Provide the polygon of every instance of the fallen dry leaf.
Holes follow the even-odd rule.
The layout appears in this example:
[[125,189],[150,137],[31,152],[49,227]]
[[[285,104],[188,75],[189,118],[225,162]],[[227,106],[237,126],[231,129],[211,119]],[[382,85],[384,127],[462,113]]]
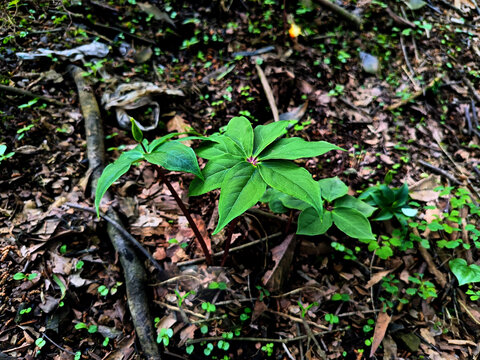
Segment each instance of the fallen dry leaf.
[[267,289],[273,292],[281,289],[283,283],[290,273],[290,267],[296,242],[295,234],[289,234],[280,245],[277,246],[272,249],[272,260],[276,263],[273,269],[266,272],[262,278],[262,282]]
[[368,289],[376,284],[382,280],[383,278],[384,277],[393,271],[395,269],[389,269],[391,270],[387,270],[381,271],[372,275],[371,279],[369,280],[365,286]]
[[384,338],[387,329],[391,319],[391,316],[389,315],[385,312],[380,312],[378,315],[375,327],[372,344],[371,347],[370,357],[372,357],[375,353]]

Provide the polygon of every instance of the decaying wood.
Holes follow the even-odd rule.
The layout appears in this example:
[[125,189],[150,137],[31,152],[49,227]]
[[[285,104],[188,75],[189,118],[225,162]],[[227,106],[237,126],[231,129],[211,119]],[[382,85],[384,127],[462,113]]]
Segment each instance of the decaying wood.
[[[144,357],[150,360],[162,359],[155,340],[155,333],[150,314],[146,289],[146,273],[143,265],[137,256],[132,246],[117,229],[111,223],[107,223],[107,231],[114,247],[118,254],[124,273],[128,304],[138,339],[143,350]],[[78,90],[81,109],[85,120],[85,126],[87,145],[87,154],[90,168],[93,169],[91,182],[92,194],[94,194],[98,180],[103,170],[105,157],[104,150],[102,122],[97,102],[84,77],[82,75],[83,70],[76,66],[70,65],[68,68],[74,79]],[[121,224],[118,214],[110,207],[106,214],[116,222]],[[107,192],[104,197],[107,202],[112,200],[111,195]]]
[[335,12],[346,19],[354,23],[357,27],[361,28],[363,23],[362,19],[354,14],[348,11],[340,6],[329,0],[316,0],[320,5],[329,9]]
[[0,84],[0,91],[2,91],[20,95],[26,97],[37,98],[43,101],[59,106],[65,106],[65,104],[55,99],[45,96],[34,93],[30,91],[15,87]]

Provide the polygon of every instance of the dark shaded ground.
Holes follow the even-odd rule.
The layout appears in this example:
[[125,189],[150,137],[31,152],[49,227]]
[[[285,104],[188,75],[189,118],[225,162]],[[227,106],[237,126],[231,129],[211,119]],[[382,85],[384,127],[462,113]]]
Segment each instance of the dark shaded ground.
[[[478,263],[478,208],[457,203],[478,201],[480,132],[478,124],[479,42],[477,28],[479,13],[471,1],[433,1],[414,12],[403,2],[360,1],[340,4],[364,20],[363,30],[313,2],[288,3],[285,9],[276,1],[235,1],[154,3],[158,12],[134,1],[111,4],[96,1],[2,3],[1,84],[58,100],[63,106],[14,94],[11,89],[0,89],[0,142],[14,155],[0,161],[0,351],[13,358],[68,359],[72,358],[115,359],[140,358],[125,300],[122,271],[105,232],[105,224],[88,213],[78,212],[64,205],[66,201],[92,207],[85,151],[85,134],[75,86],[65,67],[72,62],[84,68],[98,99],[122,83],[144,81],[184,92],[184,96],[157,94],[152,97],[161,105],[159,127],[145,134],[149,139],[191,128],[203,134],[213,134],[233,117],[243,113],[255,124],[267,123],[273,116],[254,63],[260,61],[281,114],[307,104],[307,110],[292,134],[312,141],[325,140],[347,149],[300,162],[318,179],[339,175],[354,195],[383,180],[388,170],[394,170],[393,186],[408,182],[420,210],[416,220],[421,237],[431,248],[421,253],[419,240],[408,235],[394,246],[395,222],[371,222],[380,246],[392,247],[394,254],[384,261],[365,244],[332,230],[325,236],[300,238],[288,279],[281,290],[267,296],[260,279],[273,262],[270,250],[285,239],[285,234],[232,254],[224,268],[178,264],[203,255],[199,249],[185,250],[181,247],[194,238],[175,202],[149,165],[136,166],[113,187],[117,199],[113,205],[121,213],[128,230],[178,278],[159,285],[150,263],[152,311],[158,328],[173,329],[165,358],[296,358],[367,359],[373,342],[384,339],[376,354],[381,359],[478,359],[480,310],[474,293],[480,291],[476,284],[459,286],[447,263],[453,258],[465,258],[469,264]],[[273,218],[259,212],[246,214],[235,229],[237,246],[285,230],[289,214]],[[218,192],[188,199],[187,189],[192,177],[173,173],[168,177],[189,205],[202,231],[211,233],[216,223],[215,204]],[[21,61],[16,52],[36,52],[40,48],[62,51],[95,41],[110,45],[110,53],[100,60],[88,57],[81,61],[57,55]],[[128,131],[120,127],[113,111],[102,107],[109,161],[116,159],[125,146],[135,145]],[[365,72],[359,51],[376,56],[381,66],[376,75]],[[414,286],[409,276],[419,278],[425,288],[435,288],[435,296],[409,295],[407,288]],[[306,335],[325,331],[316,344],[307,338],[282,344],[271,341]],[[151,116],[148,106],[130,113],[145,124]],[[224,234],[211,238],[213,253],[223,249]],[[235,56],[236,52],[256,50],[274,46],[259,56]],[[287,33],[293,20],[304,33],[293,40]],[[443,213],[441,230],[425,226]],[[203,338],[190,355],[187,340]],[[216,304],[216,311],[210,315],[201,305],[207,302]],[[226,283],[228,290],[209,289],[211,282]],[[184,300],[180,312],[173,309],[188,291],[196,291]],[[300,311],[312,304],[305,318],[310,321],[306,327]],[[389,324],[385,337],[373,330]],[[387,307],[391,320],[377,314]],[[428,178],[426,186],[420,190],[417,181]],[[440,197],[434,188],[447,188]],[[464,188],[472,197],[457,193]],[[343,294],[343,300],[336,300],[334,294]],[[230,345],[219,343],[223,335]],[[270,356],[266,345],[273,344]]]

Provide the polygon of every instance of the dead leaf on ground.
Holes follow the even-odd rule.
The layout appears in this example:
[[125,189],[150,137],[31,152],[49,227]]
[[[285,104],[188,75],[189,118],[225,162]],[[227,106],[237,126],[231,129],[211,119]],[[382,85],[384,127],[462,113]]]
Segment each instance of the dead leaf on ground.
[[375,353],[384,338],[386,331],[391,320],[391,316],[389,315],[385,312],[380,312],[378,315],[375,327],[372,344],[371,347],[370,357],[372,357]]
[[373,286],[379,282],[387,275],[393,271],[395,269],[389,269],[391,270],[387,270],[381,271],[372,275],[371,279],[369,280],[365,286],[368,289]]
[[274,292],[281,289],[283,283],[288,276],[290,269],[291,262],[293,258],[293,253],[295,248],[296,240],[295,234],[289,234],[281,244],[277,246],[272,249],[272,260],[276,263],[273,269],[266,272],[262,278],[262,282],[267,289]]
[[429,175],[428,177],[421,180],[409,186],[409,194],[412,199],[415,200],[427,202],[437,200],[439,196],[439,192],[433,190],[441,184],[441,179],[439,175]]
[[[182,117],[178,115],[175,115],[174,117],[167,122],[166,126],[168,131],[171,132],[185,132],[189,131],[190,128],[191,130],[191,125]],[[189,141],[183,141],[183,144],[188,145],[186,146],[191,146],[192,142],[193,141],[187,140]],[[179,138],[185,137],[187,136],[185,133],[184,135],[180,135]]]

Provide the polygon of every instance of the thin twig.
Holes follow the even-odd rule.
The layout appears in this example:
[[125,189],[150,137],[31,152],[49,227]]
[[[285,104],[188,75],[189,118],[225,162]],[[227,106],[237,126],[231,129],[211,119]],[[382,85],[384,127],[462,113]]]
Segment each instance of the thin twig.
[[460,185],[463,184],[452,175],[446,171],[435,166],[427,162],[422,160],[418,160],[418,163],[443,176],[449,180],[453,183],[457,185]]
[[411,96],[405,99],[403,99],[391,105],[387,106],[384,107],[384,110],[390,110],[388,111],[394,110],[402,106],[407,104],[411,101],[422,95],[429,89],[434,86],[437,82],[441,80],[443,76],[437,76],[432,80],[423,88],[419,90],[414,92]]
[[[143,254],[148,258],[158,271],[161,278],[165,279],[169,277],[168,276],[163,268],[144,247],[118,223],[107,215],[100,213],[100,217],[111,224],[113,226]],[[83,206],[76,204],[67,202],[66,205],[72,208],[96,214],[96,210],[92,208]]]
[[176,191],[163,173],[162,169],[159,166],[155,165],[157,169],[158,174],[161,180],[165,184],[176,201],[181,210],[189,223],[191,228],[193,231],[200,245],[205,256],[206,263],[210,266],[214,264],[210,253],[204,239],[197,226],[190,213]]
[[[405,44],[403,35],[400,35],[400,42],[402,50],[404,56],[405,62],[412,76],[415,75],[415,71],[414,71],[408,58],[407,52]],[[418,86],[416,83],[415,85],[418,87]]]
[[206,319],[206,316],[202,315],[203,314],[196,313],[190,310],[186,309],[180,309],[179,307],[168,304],[164,302],[158,300],[154,300],[155,303],[161,306],[174,311],[180,312],[182,311],[193,316],[203,319]]
[[61,350],[71,355],[75,356],[75,353],[71,351],[66,349],[63,347],[59,345],[50,338],[44,333],[43,332],[41,336],[45,338],[55,346]]
[[463,75],[462,80],[469,90],[474,97],[477,102],[480,102],[480,96],[476,90],[474,86],[470,80],[464,76]]
[[239,217],[236,218],[230,223],[227,229],[227,235],[225,243],[224,252],[224,254],[220,266],[223,267],[224,266],[229,253],[230,246],[232,238],[233,233],[236,225],[239,219]]
[[[281,236],[283,234],[280,232],[271,235],[251,242],[235,247],[231,248],[229,252],[233,252],[241,250],[257,244],[265,241],[271,239]],[[193,265],[205,261],[205,257],[201,257],[196,259],[175,263],[179,267]],[[213,254],[212,257],[219,257],[223,255],[225,251],[221,251]]]
[[[270,313],[276,315],[286,318],[295,322],[303,324],[304,320],[284,313],[273,310],[267,309],[265,311]],[[329,330],[329,328],[323,325],[315,323],[315,322],[309,320],[305,320],[311,326],[319,328],[325,330]]]
[[[308,338],[308,335],[303,335],[295,337],[283,339],[267,338],[243,337],[234,337],[228,341],[243,341],[260,342],[264,342],[269,343],[267,342],[281,343],[285,344],[301,340]],[[193,339],[188,339],[185,343],[190,344],[199,343],[205,341],[207,342],[212,341],[224,340],[225,338],[221,336],[217,336],[215,337],[209,337]],[[344,327],[346,328],[342,328],[324,331],[318,332],[311,332],[315,336],[320,336],[328,334],[342,331],[346,331],[350,329],[349,327]]]
[[279,121],[279,114],[273,94],[272,90],[269,84],[265,74],[258,63],[255,62],[256,69],[266,96],[272,112],[273,116],[275,122]]
[[30,91],[19,88],[9,86],[0,84],[0,90],[2,90],[6,92],[14,93],[20,95],[33,98],[37,98],[43,101],[59,106],[63,107],[67,105],[55,99],[51,98],[31,92]]

